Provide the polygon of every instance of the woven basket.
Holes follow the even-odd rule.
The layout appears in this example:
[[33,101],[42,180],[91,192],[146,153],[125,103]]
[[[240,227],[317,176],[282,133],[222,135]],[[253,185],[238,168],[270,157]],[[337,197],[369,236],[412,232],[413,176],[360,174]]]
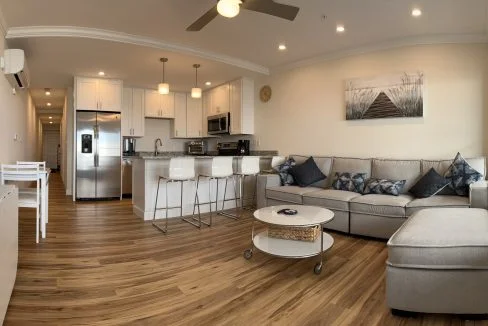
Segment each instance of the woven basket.
[[294,240],[307,241],[312,242],[316,240],[320,233],[320,226],[310,227],[290,227],[270,225],[268,228],[268,236],[270,237],[283,239],[290,240]]

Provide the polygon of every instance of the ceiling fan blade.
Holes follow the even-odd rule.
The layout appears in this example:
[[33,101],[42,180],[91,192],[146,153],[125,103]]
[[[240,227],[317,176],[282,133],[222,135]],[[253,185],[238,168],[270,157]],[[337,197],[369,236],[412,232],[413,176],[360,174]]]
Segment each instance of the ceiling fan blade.
[[217,5],[213,7],[203,15],[199,18],[192,24],[188,27],[187,27],[186,31],[199,31],[209,23],[215,18],[218,16]]
[[295,19],[299,11],[299,8],[294,6],[283,4],[277,3],[272,0],[244,0],[241,6],[244,9],[263,13],[292,21]]

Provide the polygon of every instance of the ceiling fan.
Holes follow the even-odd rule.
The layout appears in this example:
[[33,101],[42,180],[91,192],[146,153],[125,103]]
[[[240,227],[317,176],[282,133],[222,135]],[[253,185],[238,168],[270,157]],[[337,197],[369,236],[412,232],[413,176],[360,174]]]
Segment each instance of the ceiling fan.
[[229,18],[234,17],[239,13],[240,9],[245,9],[270,15],[292,21],[295,19],[299,11],[298,7],[278,3],[273,0],[219,0],[217,4],[208,11],[187,28],[186,31],[199,31],[220,14],[225,17]]

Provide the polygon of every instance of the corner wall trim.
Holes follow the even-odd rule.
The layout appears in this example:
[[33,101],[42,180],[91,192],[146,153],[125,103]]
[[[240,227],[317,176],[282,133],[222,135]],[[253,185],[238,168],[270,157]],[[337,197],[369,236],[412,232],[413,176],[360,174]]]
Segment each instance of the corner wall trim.
[[114,31],[101,29],[71,26],[26,26],[24,27],[15,27],[9,28],[6,34],[6,39],[46,37],[71,37],[86,38],[116,42],[155,48],[194,56],[222,63],[265,75],[269,75],[271,71],[267,67],[244,60],[199,49],[177,44],[171,43],[153,38],[130,34]]

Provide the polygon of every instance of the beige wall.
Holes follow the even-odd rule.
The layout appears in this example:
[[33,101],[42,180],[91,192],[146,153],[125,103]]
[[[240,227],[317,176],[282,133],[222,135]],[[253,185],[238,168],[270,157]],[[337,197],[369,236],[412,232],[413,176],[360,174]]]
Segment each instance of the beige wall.
[[[2,72],[0,72],[0,162],[5,164],[14,163],[18,160],[36,160],[36,154],[36,115],[34,107],[27,91],[23,91],[19,90],[15,96],[12,92],[12,87],[8,82]],[[2,55],[5,48],[3,36],[0,40],[0,55]],[[14,135],[19,136],[14,141]]]
[[[282,154],[322,154],[340,156],[410,158],[451,158],[460,150],[465,157],[488,153],[487,132],[483,132],[488,119],[486,112],[488,88],[487,78],[488,50],[487,45],[428,45],[402,48],[344,58],[312,65],[277,74],[256,82],[256,89],[268,83],[273,89],[272,99],[265,105],[256,99],[256,140],[260,142],[260,149],[277,149]],[[405,71],[410,72],[423,71],[425,75],[425,102],[423,118],[409,118],[351,121],[345,121],[344,79],[379,76]]]
[[163,146],[158,148],[162,151],[183,151],[186,140],[176,139],[171,139],[170,136],[170,120],[162,119],[145,119],[145,136],[141,138],[137,138],[136,143],[136,150],[140,152],[141,151],[154,151],[154,147],[155,139],[159,138],[162,140]]

